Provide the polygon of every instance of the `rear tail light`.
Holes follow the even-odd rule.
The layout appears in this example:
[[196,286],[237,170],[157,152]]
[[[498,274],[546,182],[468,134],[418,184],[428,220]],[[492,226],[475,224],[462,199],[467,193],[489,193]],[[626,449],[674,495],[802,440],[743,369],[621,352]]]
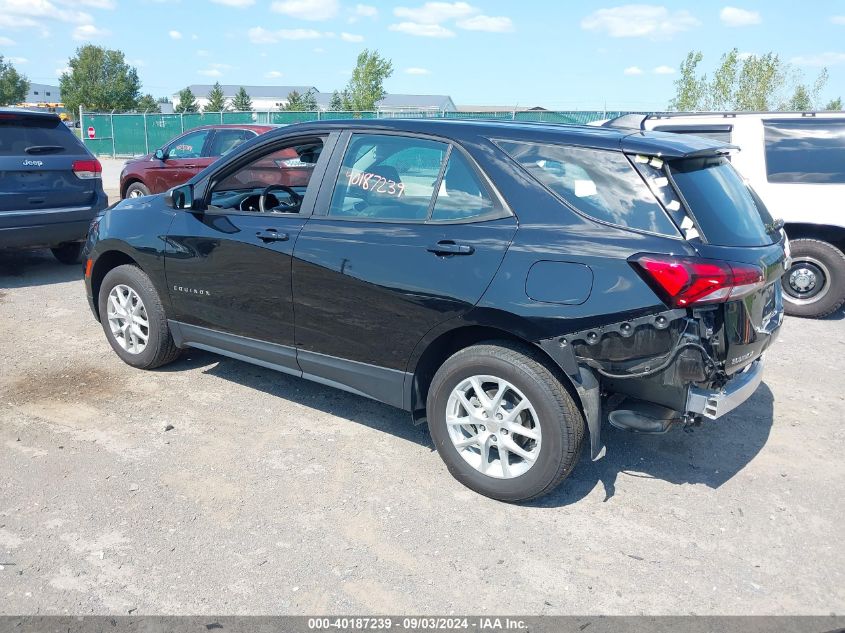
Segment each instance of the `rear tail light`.
[[76,176],[81,179],[92,179],[101,178],[102,167],[99,161],[95,159],[88,160],[78,160],[73,162],[72,169]]
[[746,296],[765,285],[765,277],[762,269],[754,265],[696,258],[655,255],[637,255],[628,260],[640,275],[670,307],[689,307],[702,304],[721,303]]

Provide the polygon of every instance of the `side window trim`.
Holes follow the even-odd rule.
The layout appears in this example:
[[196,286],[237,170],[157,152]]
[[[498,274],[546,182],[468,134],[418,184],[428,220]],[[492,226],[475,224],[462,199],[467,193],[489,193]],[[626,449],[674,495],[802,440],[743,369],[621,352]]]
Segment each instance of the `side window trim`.
[[203,148],[202,147],[200,158],[208,158],[212,157],[211,152],[215,137],[217,136],[218,130],[212,128],[206,138]]

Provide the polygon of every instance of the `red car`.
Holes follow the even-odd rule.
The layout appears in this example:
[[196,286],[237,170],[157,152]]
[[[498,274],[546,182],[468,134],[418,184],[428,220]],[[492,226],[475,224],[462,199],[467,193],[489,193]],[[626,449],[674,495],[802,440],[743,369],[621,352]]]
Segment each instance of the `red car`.
[[231,151],[242,143],[271,130],[277,126],[263,125],[210,125],[192,129],[184,133],[153,153],[127,162],[120,176],[120,191],[121,199],[160,193],[186,182],[221,156]]

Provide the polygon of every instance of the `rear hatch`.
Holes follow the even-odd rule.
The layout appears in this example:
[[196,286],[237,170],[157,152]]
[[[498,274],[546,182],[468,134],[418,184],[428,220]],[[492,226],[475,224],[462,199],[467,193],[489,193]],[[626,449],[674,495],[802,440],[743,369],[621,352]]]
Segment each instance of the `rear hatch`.
[[724,153],[716,149],[709,152],[700,150],[686,157],[659,159],[640,155],[633,157],[636,165],[680,228],[689,244],[694,247],[701,259],[688,262],[692,277],[700,274],[696,296],[691,292],[686,303],[679,301],[676,305],[693,308],[701,315],[710,312],[707,320],[717,333],[715,348],[728,374],[736,373],[759,357],[775,338],[783,313],[780,279],[786,267],[786,238],[759,198],[743,180]]
[[91,207],[96,201],[98,192],[102,190],[100,177],[101,167],[68,127],[54,114],[0,111],[0,228],[14,224],[12,218],[21,218],[29,212],[45,212],[52,209],[65,209],[77,207]]

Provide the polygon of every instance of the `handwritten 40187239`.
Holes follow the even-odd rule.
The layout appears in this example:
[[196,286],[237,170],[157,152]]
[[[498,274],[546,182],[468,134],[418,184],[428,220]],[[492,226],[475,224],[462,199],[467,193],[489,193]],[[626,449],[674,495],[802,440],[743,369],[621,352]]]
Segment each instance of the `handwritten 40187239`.
[[405,188],[404,184],[395,181],[373,173],[350,169],[345,174],[350,187],[354,186],[359,187],[365,190],[387,195],[394,196],[398,198],[404,194]]

